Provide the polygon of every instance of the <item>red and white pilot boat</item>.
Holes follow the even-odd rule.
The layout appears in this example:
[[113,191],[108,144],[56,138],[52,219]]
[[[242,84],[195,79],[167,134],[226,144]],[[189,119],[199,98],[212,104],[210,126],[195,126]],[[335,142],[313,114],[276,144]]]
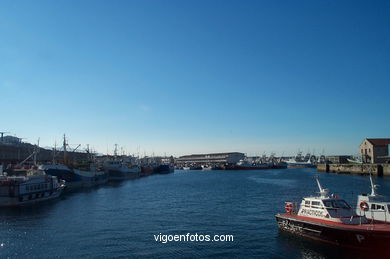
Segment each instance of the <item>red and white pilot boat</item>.
[[347,248],[375,249],[375,253],[383,255],[390,255],[390,224],[374,224],[365,217],[357,214],[355,210],[350,207],[347,202],[336,195],[329,195],[329,191],[323,188],[317,178],[317,183],[320,191],[318,196],[304,197],[298,209],[297,203],[290,202],[286,202],[285,207],[286,213],[275,215],[277,223],[280,229],[294,234],[300,236]]

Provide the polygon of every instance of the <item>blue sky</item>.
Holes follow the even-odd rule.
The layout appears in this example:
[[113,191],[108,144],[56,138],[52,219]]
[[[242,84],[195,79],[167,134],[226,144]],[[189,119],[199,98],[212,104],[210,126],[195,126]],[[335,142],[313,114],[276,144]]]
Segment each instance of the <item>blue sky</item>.
[[71,144],[89,144],[100,152],[112,152],[115,142],[129,153],[166,154],[179,155],[204,152],[239,151],[253,155],[274,152],[278,154],[295,154],[298,150],[332,154],[356,154],[359,144],[364,137],[390,137],[389,105],[390,83],[390,3],[386,1],[229,1],[222,0],[193,1],[66,1],[0,1],[0,98],[1,116],[0,131],[8,131],[31,142],[36,142],[39,136],[42,146],[52,146],[66,132]]

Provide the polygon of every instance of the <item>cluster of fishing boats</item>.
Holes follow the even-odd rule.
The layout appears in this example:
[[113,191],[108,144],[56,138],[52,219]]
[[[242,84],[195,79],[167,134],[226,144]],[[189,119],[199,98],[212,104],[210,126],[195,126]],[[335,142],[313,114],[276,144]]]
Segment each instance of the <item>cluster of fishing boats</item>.
[[102,167],[96,166],[91,164],[89,169],[73,168],[69,166],[61,164],[41,165],[28,168],[15,169],[4,171],[0,168],[0,206],[17,206],[52,199],[59,197],[64,189],[71,191],[105,184],[109,181],[121,181],[129,179],[133,179],[149,175],[155,173],[169,173],[173,172],[173,167],[166,165],[161,165],[156,167],[148,166],[141,167],[137,166],[129,167],[119,161],[107,161]]
[[390,201],[376,192],[377,185],[374,185],[371,175],[370,177],[371,187],[371,194],[363,194],[358,196],[356,209],[352,208],[346,201],[335,194],[330,194],[328,189],[323,188],[317,177],[317,183],[319,190],[319,195],[307,197],[303,198],[299,206],[296,202],[285,202],[285,213],[280,213],[275,216],[278,225],[281,230],[303,237],[343,247],[363,249],[371,251],[372,249],[383,255],[390,256],[390,250],[387,248],[390,243]]
[[0,206],[16,206],[48,200],[59,197],[64,190],[73,191],[82,188],[87,188],[105,184],[109,181],[120,181],[142,177],[157,173],[161,174],[174,172],[174,167],[168,164],[152,165],[133,165],[122,160],[118,159],[116,155],[111,159],[107,159],[102,162],[97,162],[91,155],[89,160],[81,163],[72,162],[68,162],[66,148],[65,137],[64,139],[64,158],[63,163],[56,163],[53,158],[52,164],[37,164],[36,159],[38,148],[30,156],[35,158],[33,165],[23,165],[23,162],[15,166],[4,168],[0,165]]
[[176,169],[189,170],[258,170],[275,169],[298,168],[315,168],[317,164],[325,161],[325,156],[321,156],[317,157],[308,153],[303,157],[302,152],[298,152],[298,154],[294,157],[276,157],[274,153],[269,156],[264,155],[260,157],[246,157],[240,160],[236,163],[209,163],[203,164],[200,162],[189,164],[184,164]]

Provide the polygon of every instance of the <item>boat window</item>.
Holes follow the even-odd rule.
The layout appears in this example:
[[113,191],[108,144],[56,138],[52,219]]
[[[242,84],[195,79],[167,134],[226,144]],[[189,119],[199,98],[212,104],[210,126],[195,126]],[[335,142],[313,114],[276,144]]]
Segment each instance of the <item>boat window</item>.
[[305,201],[305,205],[306,207],[310,207],[310,201]]
[[376,205],[374,204],[371,205],[371,210],[375,210],[376,209]]
[[311,204],[313,208],[319,208],[321,204],[320,203],[319,201],[312,201]]
[[350,209],[350,206],[343,200],[330,200],[328,201],[323,201],[325,206],[325,207],[330,208],[339,208]]

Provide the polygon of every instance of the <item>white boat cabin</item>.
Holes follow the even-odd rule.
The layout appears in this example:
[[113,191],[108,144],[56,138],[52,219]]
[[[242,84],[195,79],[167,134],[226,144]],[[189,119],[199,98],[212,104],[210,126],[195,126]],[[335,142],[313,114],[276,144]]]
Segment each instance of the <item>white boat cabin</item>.
[[390,201],[385,198],[387,197],[377,194],[376,190],[378,187],[378,185],[374,185],[371,175],[370,176],[371,190],[371,194],[362,194],[358,196],[356,211],[357,215],[363,215],[367,218],[371,220],[383,222],[390,223]]
[[[338,197],[338,195],[328,195],[329,191],[323,188],[317,178],[317,183],[320,190],[320,195],[318,196],[307,197],[303,198],[298,211],[297,214],[299,216],[307,217],[346,224],[358,224],[367,223],[367,219],[363,216],[359,216],[350,206],[346,201]],[[296,213],[295,207],[293,203],[286,203],[286,213]]]

